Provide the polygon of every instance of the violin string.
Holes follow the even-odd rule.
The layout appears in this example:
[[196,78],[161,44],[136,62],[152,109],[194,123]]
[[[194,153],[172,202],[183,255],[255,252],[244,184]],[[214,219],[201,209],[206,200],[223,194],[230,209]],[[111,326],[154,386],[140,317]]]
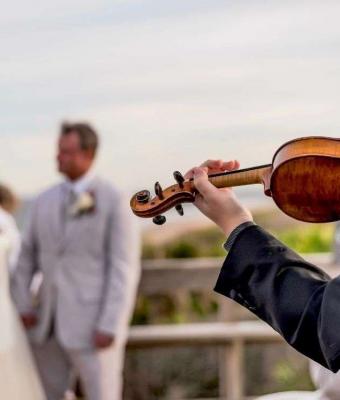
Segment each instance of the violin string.
[[[222,176],[231,175],[239,173],[246,172],[259,169],[266,168],[272,166],[272,164],[267,164],[258,166],[254,167],[251,167],[243,169],[235,170],[231,171],[227,171],[219,173],[208,175],[208,178],[212,178]],[[189,181],[193,181],[194,179],[195,178],[190,178]]]

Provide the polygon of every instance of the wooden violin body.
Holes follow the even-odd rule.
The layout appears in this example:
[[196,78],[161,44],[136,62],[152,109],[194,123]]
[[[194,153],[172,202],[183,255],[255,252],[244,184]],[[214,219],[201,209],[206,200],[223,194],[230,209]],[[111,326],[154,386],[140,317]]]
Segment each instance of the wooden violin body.
[[340,140],[324,138],[307,138],[289,142],[281,147],[273,157],[272,170],[268,184],[270,188],[270,194],[279,208],[288,215],[298,220],[310,222],[329,222],[339,220],[340,216]]
[[[305,137],[290,141],[279,148],[273,158],[272,164],[240,170],[209,175],[209,181],[217,187],[229,187],[253,184],[263,184],[265,194],[272,197],[277,206],[286,214],[298,220],[309,222],[328,222],[340,220],[340,139],[323,137]],[[196,190],[192,179],[186,180],[181,179],[177,184],[171,186],[163,191],[157,183],[156,188],[156,196],[151,199],[148,191],[142,191],[133,196],[130,203],[133,212],[140,217],[153,217],[158,216],[174,206],[180,212],[180,204],[194,201]]]

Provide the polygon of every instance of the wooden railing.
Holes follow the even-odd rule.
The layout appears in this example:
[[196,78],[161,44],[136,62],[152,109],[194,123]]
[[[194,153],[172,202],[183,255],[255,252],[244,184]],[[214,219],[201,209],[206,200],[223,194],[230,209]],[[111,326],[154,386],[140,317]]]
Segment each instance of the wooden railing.
[[[240,322],[235,320],[239,305],[224,297],[216,294],[216,298],[220,305],[220,311],[217,322],[211,323],[195,323],[175,325],[159,325],[135,326],[131,328],[129,337],[128,346],[132,348],[143,348],[186,345],[188,346],[206,344],[213,346],[219,346],[220,350],[219,365],[219,395],[221,399],[234,400],[244,400],[244,349],[246,345],[254,343],[283,343],[282,338],[270,327],[261,321],[257,320],[252,320]],[[140,293],[146,295],[165,293],[170,294],[185,290],[212,290],[224,259],[217,258],[209,259],[176,259],[144,261],[142,276],[139,288]],[[331,254],[313,254],[305,257],[309,261],[323,269],[331,276],[336,276],[340,271],[340,267],[331,264]]]

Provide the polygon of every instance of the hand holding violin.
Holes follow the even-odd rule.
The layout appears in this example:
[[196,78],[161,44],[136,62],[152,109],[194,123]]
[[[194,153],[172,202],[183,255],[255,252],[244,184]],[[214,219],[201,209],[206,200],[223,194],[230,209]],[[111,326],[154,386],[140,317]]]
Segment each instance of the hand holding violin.
[[194,178],[194,184],[198,192],[195,197],[195,204],[200,211],[220,227],[227,237],[236,227],[245,222],[252,221],[252,216],[249,210],[242,206],[236,197],[231,188],[216,188],[208,179],[208,174],[220,173],[220,172],[237,170],[239,167],[239,162],[235,160],[226,162],[219,160],[208,160],[198,167],[194,167],[187,172],[184,177],[188,179]]

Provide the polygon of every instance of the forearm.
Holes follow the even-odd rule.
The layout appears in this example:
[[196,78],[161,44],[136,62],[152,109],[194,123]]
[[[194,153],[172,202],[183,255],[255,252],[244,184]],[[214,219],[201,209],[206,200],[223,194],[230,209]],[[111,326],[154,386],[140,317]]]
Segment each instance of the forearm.
[[340,360],[338,354],[340,347],[340,340],[337,333],[340,328],[340,280],[336,279],[332,280],[322,271],[304,260],[277,240],[256,226],[249,226],[238,235],[226,259],[215,287],[216,291],[233,299],[250,310],[273,327],[296,349],[311,358],[333,370],[340,369]]

